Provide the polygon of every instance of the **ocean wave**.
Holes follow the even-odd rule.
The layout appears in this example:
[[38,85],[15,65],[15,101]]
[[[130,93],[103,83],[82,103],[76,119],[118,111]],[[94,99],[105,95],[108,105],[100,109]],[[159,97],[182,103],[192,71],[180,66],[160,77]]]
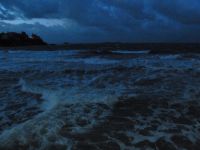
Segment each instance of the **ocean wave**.
[[[163,127],[167,128],[168,123],[162,120],[160,114],[165,115],[165,111],[180,113],[171,110],[174,106],[171,102],[182,106],[185,103],[189,103],[189,101],[198,101],[200,92],[199,79],[200,71],[199,69],[200,63],[198,59],[180,59],[181,56],[174,56],[146,55],[141,57],[126,59],[103,57],[69,58],[65,63],[61,62],[59,64],[54,61],[46,63],[46,61],[32,64],[28,61],[14,63],[8,60],[8,65],[13,65],[5,71],[6,67],[1,64],[0,69],[0,95],[5,98],[0,98],[2,105],[0,117],[4,116],[1,121],[0,142],[0,149],[6,148],[27,149],[39,149],[44,150],[54,147],[61,147],[64,149],[71,149],[73,146],[82,141],[84,136],[87,137],[86,142],[106,139],[110,142],[119,144],[122,147],[127,148],[127,145],[119,142],[122,134],[129,138],[124,142],[136,139],[130,144],[133,144],[147,140],[154,143],[162,137],[169,138],[169,134],[160,133],[156,131],[154,135],[145,136],[140,134],[147,134],[142,128],[147,127],[149,122],[154,121],[157,116],[163,123]],[[5,127],[2,127],[11,114],[12,118],[12,124]],[[191,132],[193,137],[197,135],[193,132]],[[91,138],[94,136],[99,136],[99,138]],[[162,108],[153,109],[158,106]],[[121,133],[115,132],[116,131],[121,131]],[[169,105],[170,110],[167,109]],[[161,131],[162,125],[159,129]]]

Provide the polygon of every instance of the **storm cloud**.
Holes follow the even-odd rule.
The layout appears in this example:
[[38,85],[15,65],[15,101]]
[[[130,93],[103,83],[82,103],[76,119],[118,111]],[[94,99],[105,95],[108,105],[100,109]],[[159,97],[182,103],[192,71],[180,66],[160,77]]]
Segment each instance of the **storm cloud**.
[[156,0],[82,0],[8,0],[1,0],[0,5],[0,32],[13,31],[25,31],[29,33],[33,32],[39,34],[46,40],[51,43],[74,42],[103,42],[108,41],[112,42],[116,41],[127,42],[200,42],[200,0],[168,0],[166,1]]

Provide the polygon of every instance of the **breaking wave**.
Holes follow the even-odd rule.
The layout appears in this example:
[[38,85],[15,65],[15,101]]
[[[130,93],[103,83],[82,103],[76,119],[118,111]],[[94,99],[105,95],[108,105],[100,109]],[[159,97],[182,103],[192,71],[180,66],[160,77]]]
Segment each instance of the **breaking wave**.
[[[86,134],[91,134],[100,137],[88,138],[90,140],[104,140],[101,136],[110,141],[117,143],[123,148],[127,148],[127,143],[124,145],[117,140],[122,133],[135,139],[134,144],[143,140],[147,139],[154,142],[163,136],[170,139],[169,134],[155,132],[157,137],[154,135],[145,136],[140,134],[139,131],[148,126],[148,121],[152,121],[165,111],[171,111],[171,109],[165,109],[165,103],[155,102],[162,106],[162,109],[154,109],[153,103],[149,103],[148,100],[155,99],[169,100],[175,102],[180,101],[199,100],[199,94],[200,90],[199,85],[200,63],[198,57],[193,58],[180,55],[151,55],[146,52],[115,51],[109,55],[87,56],[79,55],[79,53],[70,51],[68,55],[67,52],[38,52],[32,55],[30,53],[20,52],[14,52],[10,53],[6,63],[4,58],[4,61],[0,62],[0,95],[5,98],[0,99],[2,103],[0,117],[0,149],[10,148],[23,149],[39,149],[43,150],[53,148],[72,149],[72,147],[81,141]],[[129,125],[136,126],[134,130],[129,129]],[[168,121],[162,124],[166,129]],[[139,99],[148,101],[138,102]],[[49,59],[42,59],[48,55]],[[173,106],[173,104],[167,104],[166,106]],[[153,108],[150,112],[148,106]],[[119,134],[113,138],[115,133]],[[95,131],[95,135],[91,133]],[[22,61],[21,57],[25,58]],[[126,142],[131,139],[126,139]],[[102,133],[108,134],[106,136]],[[196,136],[194,132],[192,135]]]

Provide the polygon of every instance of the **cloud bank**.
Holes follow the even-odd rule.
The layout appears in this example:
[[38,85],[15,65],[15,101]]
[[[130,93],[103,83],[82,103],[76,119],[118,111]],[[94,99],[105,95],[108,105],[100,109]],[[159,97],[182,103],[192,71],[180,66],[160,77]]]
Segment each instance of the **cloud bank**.
[[108,41],[113,42],[117,41],[126,42],[200,42],[200,0],[168,0],[166,1],[156,0],[82,0],[8,0],[1,0],[0,5],[0,32],[13,31],[25,31],[29,33],[33,32],[39,34],[46,40],[51,43],[74,42],[101,42]]

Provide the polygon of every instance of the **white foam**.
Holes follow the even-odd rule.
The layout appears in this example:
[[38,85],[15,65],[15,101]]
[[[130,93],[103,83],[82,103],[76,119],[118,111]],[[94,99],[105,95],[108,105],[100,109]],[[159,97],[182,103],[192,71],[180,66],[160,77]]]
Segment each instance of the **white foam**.
[[148,54],[149,52],[149,50],[114,50],[116,51],[112,51],[112,53],[125,54]]
[[[177,60],[176,56],[164,56],[164,58],[160,56],[153,55],[126,60],[104,59],[96,57],[92,58],[64,58],[65,64],[61,63],[60,66],[54,65],[54,72],[53,73],[48,70],[48,66],[45,64],[41,71],[46,71],[45,68],[47,67],[48,73],[47,77],[42,73],[37,72],[38,76],[31,72],[22,75],[26,77],[20,79],[19,84],[24,92],[28,92],[42,95],[43,102],[41,105],[43,112],[36,116],[32,119],[4,131],[0,136],[0,146],[5,145],[12,145],[17,139],[23,144],[29,144],[33,135],[35,135],[40,142],[42,147],[39,149],[44,149],[49,143],[48,138],[54,136],[57,143],[63,143],[67,145],[73,144],[70,138],[63,138],[58,133],[62,126],[68,123],[72,124],[71,132],[80,133],[87,131],[104,120],[110,113],[110,109],[102,111],[98,104],[104,104],[109,107],[112,107],[112,104],[116,102],[119,96],[123,96],[122,92],[128,88],[129,92],[125,96],[135,95],[134,91],[137,90],[142,93],[146,94],[157,94],[161,97],[171,93],[176,92],[176,88],[172,87],[167,84],[172,79],[178,82],[177,78],[184,81],[185,85],[180,91],[178,88],[180,95],[187,92],[184,88],[190,90],[187,88],[193,86],[197,94],[199,91],[197,78],[192,78],[183,70],[192,68],[196,71],[199,71],[199,60]],[[133,83],[139,79],[144,79],[149,80],[156,79],[160,76],[165,82],[159,83],[163,86],[154,85],[146,86],[137,86]],[[161,133],[155,132],[153,137],[148,137],[149,141],[155,142],[160,136],[168,136]],[[128,134],[136,139],[137,137],[136,143],[142,140],[146,137],[140,136],[136,133],[130,131]],[[80,118],[87,121],[88,125],[82,127],[78,125],[76,120]],[[62,70],[67,68],[74,69],[72,72],[63,73],[63,71],[57,72],[58,66]],[[186,99],[190,99],[194,93],[184,96]],[[98,71],[95,73],[87,73],[88,69]],[[125,71],[121,71],[116,68],[125,67]],[[98,84],[106,86],[102,88],[97,88]],[[70,83],[72,80],[77,82],[69,85],[65,83]],[[177,74],[176,69],[182,71],[181,74]],[[97,111],[101,112],[100,116],[96,117]],[[83,70],[83,74],[78,72],[76,69]],[[85,109],[90,109],[89,113],[85,112]],[[40,132],[46,130],[45,134]],[[134,68],[135,66],[139,68],[140,70]],[[47,81],[48,86],[44,86]],[[170,124],[165,124],[164,128]],[[106,71],[99,71],[105,69],[106,67]],[[53,86],[49,86],[50,82]],[[176,98],[180,98],[179,94]]]
[[119,61],[117,60],[113,60],[101,58],[95,57],[91,57],[87,58],[71,58],[64,60],[67,62],[80,62],[84,64],[97,65],[107,65],[119,63]]
[[66,88],[50,89],[44,88],[36,85],[30,84],[32,83],[27,83],[24,79],[20,79],[19,83],[22,87],[22,89],[23,91],[37,94],[41,94],[43,99],[45,100],[44,105],[43,103],[43,108],[47,109],[51,109],[57,105],[61,103],[63,104],[65,103],[69,104],[80,103],[102,103],[109,104],[116,100],[118,95],[113,95],[113,90],[109,89],[104,89],[102,90],[88,87],[82,86],[78,86]]
[[[72,139],[64,138],[59,134],[59,132],[64,124],[69,123],[72,125],[71,132],[76,133],[82,133],[87,131],[104,120],[110,113],[110,109],[106,110],[100,107],[98,104],[104,104],[109,107],[112,107],[113,102],[117,100],[117,95],[113,95],[113,91],[108,89],[100,90],[94,88],[88,87],[80,87],[82,86],[68,88],[48,89],[21,78],[19,84],[24,92],[29,92],[37,94],[41,94],[44,101],[41,107],[44,111],[32,119],[20,124],[16,125],[16,126],[6,130],[0,135],[0,146],[11,147],[15,144],[15,141],[19,141],[23,145],[30,144],[33,135],[35,135],[37,139],[36,140],[42,143],[40,149],[44,149],[50,144],[49,137],[53,137],[56,138],[56,143],[60,142],[66,145],[70,145]],[[83,127],[76,122],[79,118],[83,120],[87,120],[88,124]],[[90,111],[86,113],[85,109],[89,109]],[[97,111],[99,115],[97,118]],[[41,133],[43,130],[45,133]]]

